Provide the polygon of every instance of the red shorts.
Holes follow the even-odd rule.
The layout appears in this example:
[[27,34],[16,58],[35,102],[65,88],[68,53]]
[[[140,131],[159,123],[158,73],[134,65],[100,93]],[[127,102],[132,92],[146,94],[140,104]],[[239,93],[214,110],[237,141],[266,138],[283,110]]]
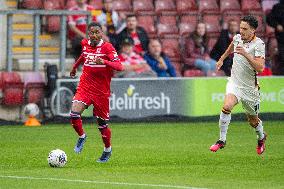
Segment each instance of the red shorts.
[[105,120],[109,120],[109,97],[93,95],[88,94],[84,94],[84,95],[78,92],[77,92],[73,98],[73,101],[71,102],[80,102],[86,105],[87,106],[93,105],[94,109],[93,108],[93,113],[95,117],[100,118]]

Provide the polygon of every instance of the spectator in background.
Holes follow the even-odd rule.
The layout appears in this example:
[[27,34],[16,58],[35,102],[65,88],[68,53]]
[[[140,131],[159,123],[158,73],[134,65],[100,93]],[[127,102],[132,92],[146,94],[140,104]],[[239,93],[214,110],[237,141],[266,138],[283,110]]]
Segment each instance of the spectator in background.
[[117,33],[123,30],[126,26],[125,15],[123,14],[119,14],[115,11],[113,9],[113,1],[111,0],[104,0],[103,3],[104,3],[104,7],[101,14],[97,16],[97,20],[102,26],[106,27],[106,34],[108,37],[111,43],[115,46],[117,46],[116,40],[117,36]]
[[[127,16],[126,21],[126,28],[119,33],[118,38],[118,44],[121,45],[123,40],[126,38],[132,38],[134,42],[134,51],[137,53],[142,55],[147,51],[148,47],[149,40],[148,36],[146,32],[142,27],[138,26],[138,24],[136,16],[133,14],[131,14]],[[120,48],[118,45],[117,48]]]
[[270,26],[275,28],[275,35],[277,40],[278,46],[278,61],[281,75],[284,75],[284,0],[280,0],[280,2],[274,5],[271,11],[267,16],[267,18],[266,16],[267,22]]
[[206,27],[205,23],[198,23],[196,27],[196,30],[192,33],[190,35],[186,40],[185,53],[187,53],[187,56],[194,59],[194,66],[203,71],[206,76],[208,71],[215,71],[216,67],[215,69],[216,62],[214,59],[210,58],[207,46],[208,46],[208,39],[206,33]]
[[[210,57],[217,61],[218,60],[219,60],[222,55],[226,50],[230,44],[236,34],[239,33],[239,23],[236,22],[238,21],[233,20],[229,20],[228,25],[228,29],[224,29],[222,30],[220,35],[210,54]],[[230,76],[231,74],[231,70],[233,62],[233,54],[229,56],[224,60],[224,63],[221,68],[221,70],[223,70],[227,76]]]
[[127,78],[132,77],[157,77],[156,73],[154,72],[143,58],[142,56],[138,54],[133,51],[134,41],[130,38],[125,38],[121,45],[121,52],[119,56],[121,62],[124,67],[124,71],[116,74],[117,77],[122,77]]
[[175,69],[172,65],[169,58],[162,52],[162,47],[160,42],[156,39],[152,39],[149,43],[149,50],[144,56],[144,58],[150,66],[157,74],[158,77],[176,77],[176,73]]
[[[72,48],[72,52],[75,59],[76,60],[80,57],[82,49],[81,48],[81,42],[83,38],[86,38],[87,24],[87,16],[85,15],[72,15],[68,16],[68,24],[69,28],[68,33],[68,37],[71,41]],[[76,0],[77,3],[78,4],[68,10],[73,11],[90,11],[94,10],[94,8],[86,3],[86,0]],[[96,21],[96,19],[97,18],[93,17],[93,21]]]

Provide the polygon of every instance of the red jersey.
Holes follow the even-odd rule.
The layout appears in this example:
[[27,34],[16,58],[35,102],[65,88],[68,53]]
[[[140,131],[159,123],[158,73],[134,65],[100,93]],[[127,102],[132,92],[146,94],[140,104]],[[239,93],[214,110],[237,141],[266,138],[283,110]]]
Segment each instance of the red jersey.
[[[101,40],[98,45],[94,47],[90,45],[90,41],[87,39],[83,39],[81,43],[82,47],[82,54],[73,67],[76,68],[83,62],[83,70],[78,87],[77,88],[77,92],[81,93],[85,93],[86,95],[93,96],[93,95],[98,96],[102,96],[103,95],[109,97],[110,95],[110,85],[111,79],[113,75],[113,70],[117,70],[119,71],[123,69],[123,67],[121,64],[116,51],[112,44]],[[104,64],[97,64],[93,61],[97,58],[100,58],[104,60]]]
[[[67,18],[69,26],[70,25],[75,25],[81,32],[86,33],[87,29],[87,16],[85,15],[69,15]],[[72,7],[68,10],[73,11],[91,11],[95,9],[91,6],[86,4],[84,4],[83,8],[81,8],[77,6]],[[76,35],[73,31],[69,29],[68,32],[68,37],[71,39],[73,39]],[[96,17],[93,17],[92,20],[93,21],[95,22],[96,21]]]

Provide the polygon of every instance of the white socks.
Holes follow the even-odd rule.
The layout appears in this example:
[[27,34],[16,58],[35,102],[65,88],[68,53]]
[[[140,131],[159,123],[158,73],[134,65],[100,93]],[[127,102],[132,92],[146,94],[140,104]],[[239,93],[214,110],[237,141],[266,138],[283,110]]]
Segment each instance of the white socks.
[[220,135],[220,139],[218,139],[224,142],[226,141],[226,138],[228,127],[230,123],[231,118],[231,114],[226,114],[222,112],[221,112],[219,121]]
[[111,152],[111,146],[107,148],[105,146],[104,148],[104,152]]
[[86,134],[85,136],[85,132],[83,135],[79,136],[79,138],[85,138]]
[[258,125],[255,129],[255,130],[257,134],[258,140],[262,140],[264,138],[264,134],[263,129],[262,122],[261,119]]

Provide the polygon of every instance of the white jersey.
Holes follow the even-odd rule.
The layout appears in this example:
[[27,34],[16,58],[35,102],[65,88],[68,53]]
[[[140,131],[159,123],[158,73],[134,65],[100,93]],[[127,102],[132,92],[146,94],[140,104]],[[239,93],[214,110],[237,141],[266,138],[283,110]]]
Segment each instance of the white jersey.
[[[256,75],[257,73],[244,56],[236,53],[234,53],[233,63],[231,73],[231,78],[229,78],[229,81],[233,82],[236,87],[243,89],[255,89],[258,84],[258,83]],[[260,38],[256,37],[251,41],[244,44],[239,33],[233,37],[234,52],[237,46],[243,46],[246,52],[253,56],[254,57],[260,57],[264,59],[265,57],[265,45],[263,41]]]

